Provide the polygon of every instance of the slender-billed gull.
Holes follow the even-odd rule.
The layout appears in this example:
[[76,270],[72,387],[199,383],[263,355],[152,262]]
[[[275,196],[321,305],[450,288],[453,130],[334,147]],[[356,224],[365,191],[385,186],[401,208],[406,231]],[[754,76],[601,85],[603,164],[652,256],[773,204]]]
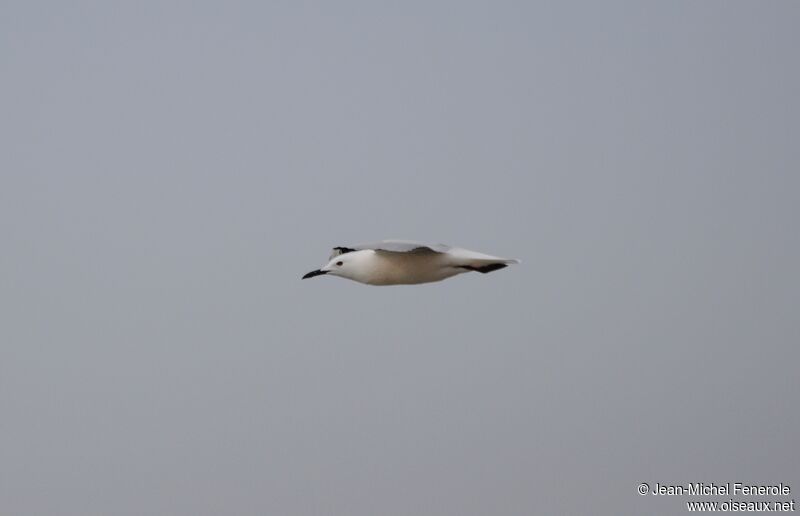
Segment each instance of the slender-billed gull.
[[463,273],[473,271],[486,273],[507,267],[507,265],[520,263],[519,260],[502,258],[442,244],[426,244],[412,241],[396,240],[385,240],[380,242],[346,247],[334,247],[328,263],[323,267],[305,274],[302,279],[328,274],[345,278],[371,285],[396,285],[435,282]]

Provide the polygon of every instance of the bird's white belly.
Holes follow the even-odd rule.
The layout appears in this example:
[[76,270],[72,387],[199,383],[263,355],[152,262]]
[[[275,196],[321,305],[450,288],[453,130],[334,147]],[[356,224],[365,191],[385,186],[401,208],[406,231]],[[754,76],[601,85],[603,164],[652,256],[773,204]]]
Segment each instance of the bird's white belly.
[[369,270],[365,277],[363,282],[373,285],[391,285],[416,284],[440,281],[465,271],[449,265],[441,256],[426,254],[415,256],[404,255],[404,256],[383,255],[375,254],[369,265]]

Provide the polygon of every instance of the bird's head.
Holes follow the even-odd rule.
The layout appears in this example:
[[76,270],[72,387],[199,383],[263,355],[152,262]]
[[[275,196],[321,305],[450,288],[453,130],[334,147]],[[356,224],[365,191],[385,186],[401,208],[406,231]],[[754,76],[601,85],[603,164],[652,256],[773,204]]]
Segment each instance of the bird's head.
[[369,272],[368,265],[369,260],[374,253],[374,250],[362,250],[358,251],[351,251],[340,254],[334,254],[326,265],[319,269],[310,272],[304,275],[301,279],[307,279],[317,276],[329,274],[363,282]]

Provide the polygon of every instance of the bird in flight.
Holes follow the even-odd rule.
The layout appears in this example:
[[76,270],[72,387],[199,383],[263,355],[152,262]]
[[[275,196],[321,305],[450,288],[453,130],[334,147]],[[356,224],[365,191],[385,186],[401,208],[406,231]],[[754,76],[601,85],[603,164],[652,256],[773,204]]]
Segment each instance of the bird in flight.
[[519,260],[501,258],[461,248],[438,244],[427,244],[418,242],[401,240],[385,240],[375,243],[334,247],[328,262],[325,266],[305,274],[301,279],[306,279],[323,275],[333,275],[371,285],[404,285],[437,282],[462,273],[471,272],[489,273],[506,267],[510,264],[519,264]]

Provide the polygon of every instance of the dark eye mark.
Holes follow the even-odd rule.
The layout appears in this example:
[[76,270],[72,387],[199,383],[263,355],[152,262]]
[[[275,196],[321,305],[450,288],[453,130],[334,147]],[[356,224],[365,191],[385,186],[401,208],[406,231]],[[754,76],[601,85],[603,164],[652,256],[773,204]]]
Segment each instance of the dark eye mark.
[[342,266],[343,265],[343,261],[339,261],[335,264],[338,266]]

